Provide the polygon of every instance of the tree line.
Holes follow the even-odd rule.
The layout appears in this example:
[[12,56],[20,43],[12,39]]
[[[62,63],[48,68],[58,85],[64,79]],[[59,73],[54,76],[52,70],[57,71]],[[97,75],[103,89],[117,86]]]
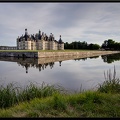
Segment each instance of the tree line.
[[115,42],[114,40],[110,39],[106,40],[102,43],[101,47],[99,44],[94,44],[92,43],[88,44],[87,42],[83,41],[84,42],[76,41],[69,43],[68,42],[64,43],[64,48],[67,49],[79,49],[94,50],[102,49],[109,50],[120,50],[120,42]]
[[88,44],[88,43],[84,41],[82,42],[78,41],[78,43],[76,40],[75,42],[67,43],[69,42],[64,43],[64,48],[67,49],[87,49],[96,50],[100,48],[100,45],[91,43],[92,44]]

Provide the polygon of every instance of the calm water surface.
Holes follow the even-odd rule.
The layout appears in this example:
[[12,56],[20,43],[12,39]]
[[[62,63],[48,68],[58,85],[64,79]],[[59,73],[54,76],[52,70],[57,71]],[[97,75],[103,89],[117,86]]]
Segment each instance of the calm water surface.
[[[116,77],[119,77],[120,79],[120,54],[111,54],[113,55],[108,55],[100,56],[89,58],[78,59],[54,62],[47,63],[43,64],[39,64],[31,62],[26,62],[26,60],[20,60],[18,59],[17,61],[12,58],[9,60],[6,58],[0,58],[0,85],[4,85],[5,86],[10,83],[16,83],[20,85],[21,86],[25,86],[30,84],[30,82],[40,85],[44,82],[44,83],[52,85],[59,85],[63,87],[68,90],[73,91],[78,91],[81,89],[87,90],[90,89],[97,88],[97,85],[103,83],[105,79],[104,76],[104,71],[107,72],[107,70],[111,69],[112,74],[113,73],[114,65],[116,69]],[[29,61],[29,58],[26,59]]]

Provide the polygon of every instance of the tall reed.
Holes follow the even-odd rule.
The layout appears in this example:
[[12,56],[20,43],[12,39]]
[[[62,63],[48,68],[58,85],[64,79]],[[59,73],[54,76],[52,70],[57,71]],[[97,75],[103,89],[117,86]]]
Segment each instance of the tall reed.
[[[16,84],[11,83],[6,86],[7,87],[0,86],[0,108],[6,108],[14,105],[20,103],[18,102],[28,101],[35,98],[41,98],[49,96],[52,96],[54,94],[59,95],[56,93],[62,93],[67,94],[67,91],[63,88],[60,86],[51,85],[47,85],[43,82],[41,86],[39,86],[39,87],[32,83],[31,83],[23,89],[21,89],[23,88],[15,85]],[[103,84],[99,84],[98,92],[111,93],[120,93],[120,79],[116,78],[116,72],[115,67],[114,65],[114,69],[113,76],[110,70],[108,72],[107,70],[107,75],[104,71],[105,82],[104,80]],[[54,96],[54,100],[56,101],[54,105],[55,108],[57,108],[60,104],[64,106],[62,107],[65,108],[65,107],[62,101],[62,99],[57,99],[61,97],[57,96]]]
[[98,91],[106,93],[120,93],[120,79],[118,78],[116,78],[116,70],[114,65],[114,69],[113,74],[112,76],[111,70],[107,71],[107,73],[104,72],[105,82],[104,80],[103,84],[99,84],[99,86]]
[[0,89],[0,108],[4,108],[9,107],[15,104],[18,104],[19,102],[28,101],[32,99],[37,98],[45,97],[53,95],[53,93],[61,92],[60,91],[60,89],[57,89],[55,86],[51,85],[52,86],[45,85],[43,82],[42,85],[39,87],[38,88],[35,84],[31,83],[23,89],[22,88],[22,87],[15,86],[15,84],[11,83],[9,84],[5,87],[4,88],[1,84]]

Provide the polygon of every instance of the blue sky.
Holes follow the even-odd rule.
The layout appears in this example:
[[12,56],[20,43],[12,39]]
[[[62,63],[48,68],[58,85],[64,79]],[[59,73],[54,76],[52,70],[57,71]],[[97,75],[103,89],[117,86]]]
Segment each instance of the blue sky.
[[21,35],[25,33],[25,28],[27,28],[28,32],[28,34],[34,34],[38,33],[39,29],[48,35],[51,33],[53,33],[56,40],[59,40],[59,37],[61,34],[63,42],[82,41],[80,42],[85,41],[89,44],[90,43],[95,43],[100,45],[105,41],[103,40],[112,39],[116,41],[116,42],[120,42],[120,3],[106,2],[99,2],[101,3],[93,2],[77,2],[65,2],[59,2],[44,2],[46,3],[40,2],[36,3],[32,2],[24,3],[26,2],[14,3],[15,2],[7,3],[2,3],[1,1],[0,6],[0,46],[16,46],[16,38]]

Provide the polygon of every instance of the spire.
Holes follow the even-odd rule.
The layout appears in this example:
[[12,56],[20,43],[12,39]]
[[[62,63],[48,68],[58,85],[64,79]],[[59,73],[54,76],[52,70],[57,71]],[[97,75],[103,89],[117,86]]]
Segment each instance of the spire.
[[26,27],[25,31],[25,35],[24,35],[26,42],[28,37],[27,29]]
[[59,44],[60,43],[61,44],[62,43],[61,36],[60,34]]
[[59,66],[61,66],[62,61],[59,61]]
[[39,28],[39,35],[41,35],[41,32]]
[[38,40],[39,39],[41,39],[41,32],[39,28]]
[[27,35],[27,29],[25,29],[25,35]]
[[28,66],[27,62],[25,65],[26,73],[28,73],[29,64]]

